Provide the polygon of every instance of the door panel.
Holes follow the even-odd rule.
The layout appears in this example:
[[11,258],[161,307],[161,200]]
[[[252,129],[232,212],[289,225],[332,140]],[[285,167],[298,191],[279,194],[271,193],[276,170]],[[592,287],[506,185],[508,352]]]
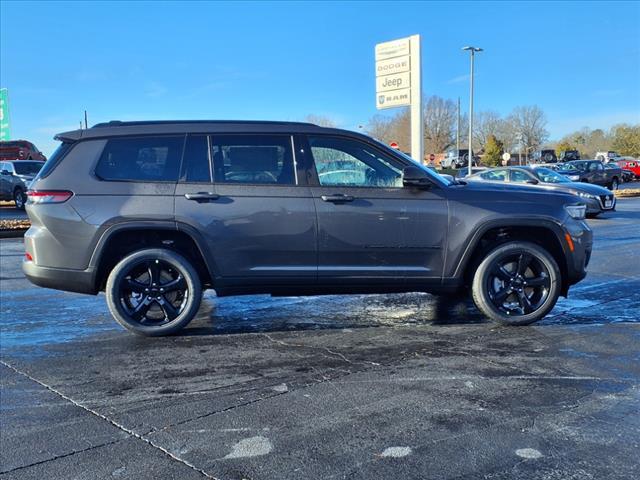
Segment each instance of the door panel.
[[309,136],[307,151],[311,153],[315,167],[315,185],[311,189],[318,217],[318,275],[320,283],[327,283],[337,278],[342,283],[387,283],[392,279],[440,279],[443,267],[443,248],[446,238],[448,210],[441,189],[423,190],[402,187],[401,172],[403,164],[370,145],[351,138],[324,136]]
[[[282,135],[221,135],[209,137],[209,158],[214,176],[215,183],[183,183],[178,185],[176,200],[176,220],[191,223],[205,234],[215,265],[217,279],[223,286],[278,284],[314,284],[317,277],[317,244],[315,207],[308,186],[297,184],[297,173],[294,167],[291,136]],[[205,192],[204,198],[187,199],[183,194]]]

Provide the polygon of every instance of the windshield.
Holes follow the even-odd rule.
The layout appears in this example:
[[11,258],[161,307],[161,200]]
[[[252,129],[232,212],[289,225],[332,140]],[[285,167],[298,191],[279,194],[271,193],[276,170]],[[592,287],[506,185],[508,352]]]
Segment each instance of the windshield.
[[17,175],[22,175],[35,176],[40,170],[44,164],[44,162],[21,161],[19,162],[13,162],[14,169]]
[[550,169],[544,168],[536,168],[535,171],[536,175],[541,182],[546,183],[570,183],[570,181],[564,176]]
[[404,158],[410,161],[414,165],[420,168],[429,174],[431,178],[433,178],[438,182],[447,186],[451,185],[456,182],[449,180],[441,175],[436,171],[418,162],[408,155],[401,151],[395,151],[395,153],[400,154]]

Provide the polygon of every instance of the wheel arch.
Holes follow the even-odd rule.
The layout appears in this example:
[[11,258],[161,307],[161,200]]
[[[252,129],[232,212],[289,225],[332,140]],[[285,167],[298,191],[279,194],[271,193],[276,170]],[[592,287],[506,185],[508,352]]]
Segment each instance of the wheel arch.
[[566,296],[568,292],[569,282],[568,248],[564,239],[564,231],[560,224],[547,220],[538,219],[507,222],[491,222],[477,230],[457,265],[454,276],[461,279],[464,285],[470,285],[474,273],[481,261],[488,252],[500,244],[515,240],[526,241],[542,246],[551,254],[558,265],[561,275],[561,295]]
[[213,286],[215,266],[210,256],[204,240],[198,232],[188,225],[172,222],[144,221],[119,223],[107,229],[100,237],[95,247],[88,266],[94,271],[94,287],[97,292],[104,288],[109,273],[119,260],[130,253],[145,248],[166,248],[180,253],[192,262],[205,286]]

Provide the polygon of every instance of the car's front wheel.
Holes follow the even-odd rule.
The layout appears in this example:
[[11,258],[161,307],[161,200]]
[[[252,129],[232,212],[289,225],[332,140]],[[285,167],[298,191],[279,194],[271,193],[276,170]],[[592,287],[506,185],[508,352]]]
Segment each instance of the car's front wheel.
[[618,190],[619,186],[619,182],[617,178],[615,177],[614,177],[609,187],[609,189],[613,191]]
[[514,241],[498,246],[487,254],[481,262],[474,275],[472,287],[473,300],[479,309],[489,318],[499,323],[511,325],[526,325],[542,319],[554,306],[560,293],[561,277],[558,265],[552,256],[541,246],[528,242]]
[[27,196],[25,192],[20,188],[16,188],[14,192],[13,198],[15,203],[15,205],[18,210],[24,210],[27,199]]
[[201,281],[193,265],[181,255],[173,251],[165,249],[144,249],[131,254],[122,259],[113,269],[109,275],[105,292],[109,309],[116,321],[129,330],[137,334],[147,336],[158,336],[172,334],[186,326],[195,316],[201,303],[202,291]]

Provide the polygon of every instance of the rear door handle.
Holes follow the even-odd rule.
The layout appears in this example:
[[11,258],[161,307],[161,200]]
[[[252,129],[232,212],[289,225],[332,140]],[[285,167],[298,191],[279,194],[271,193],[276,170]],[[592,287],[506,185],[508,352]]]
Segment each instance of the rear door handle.
[[211,192],[197,192],[195,193],[188,193],[184,194],[186,199],[195,201],[201,203],[219,199],[221,195]]
[[354,197],[350,195],[339,194],[335,194],[333,195],[323,195],[322,194],[321,199],[326,202],[337,203],[341,203],[350,202],[354,201]]

